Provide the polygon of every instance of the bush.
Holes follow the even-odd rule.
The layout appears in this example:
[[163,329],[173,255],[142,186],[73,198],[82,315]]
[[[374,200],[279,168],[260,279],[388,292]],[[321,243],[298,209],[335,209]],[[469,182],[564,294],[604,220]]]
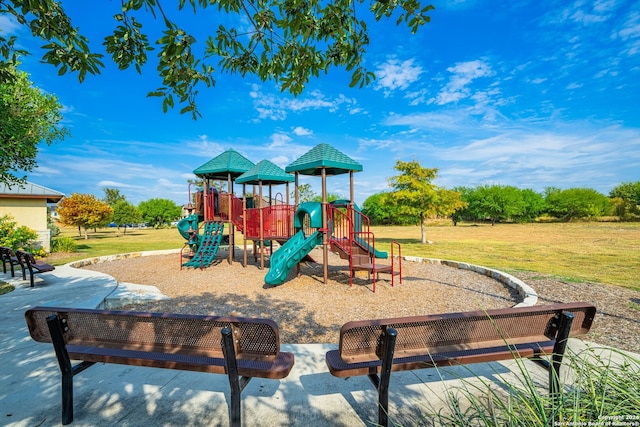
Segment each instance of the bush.
[[25,226],[18,226],[11,215],[0,216],[0,246],[10,247],[13,249],[23,249],[28,250],[34,248],[34,244],[38,237],[37,232]]
[[76,243],[74,239],[70,237],[58,237],[52,239],[51,246],[51,252],[77,252],[77,247]]

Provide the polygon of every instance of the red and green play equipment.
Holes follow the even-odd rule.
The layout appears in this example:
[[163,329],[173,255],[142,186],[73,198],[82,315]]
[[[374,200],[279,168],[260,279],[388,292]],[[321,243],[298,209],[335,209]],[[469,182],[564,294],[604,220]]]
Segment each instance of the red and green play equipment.
[[[193,203],[195,212],[178,222],[178,230],[186,240],[181,256],[181,261],[187,247],[194,257],[180,266],[202,268],[211,265],[223,240],[223,232],[229,244],[229,263],[233,262],[235,230],[244,234],[244,266],[247,266],[247,242],[253,242],[254,260],[260,253],[260,268],[264,268],[266,250],[270,267],[265,277],[265,284],[276,285],[284,283],[292,270],[318,246],[322,246],[324,273],[324,283],[328,282],[328,252],[332,251],[349,262],[350,284],[356,271],[366,271],[373,280],[374,293],[379,273],[390,273],[393,287],[396,274],[402,281],[400,245],[396,242],[391,243],[391,258],[386,252],[376,249],[375,237],[370,228],[369,220],[353,202],[354,196],[353,173],[362,170],[362,166],[328,144],[320,144],[310,150],[283,170],[268,160],[264,160],[255,165],[234,150],[228,150],[196,169],[194,173],[203,181],[202,187],[210,190],[197,192],[189,203]],[[299,203],[298,184],[300,175],[319,176],[322,180],[322,202]],[[350,199],[327,203],[327,177],[347,173],[350,179]],[[271,187],[286,184],[286,200],[279,192],[274,198]],[[295,182],[295,202],[289,202],[289,185]],[[234,195],[234,184],[242,184],[242,198]],[[274,253],[271,244],[274,240],[281,245]],[[381,264],[378,259],[390,259],[390,264]],[[247,195],[247,185],[252,186],[253,191]],[[265,185],[268,189],[268,195],[262,194]],[[212,190],[223,188],[226,182],[226,191]]]

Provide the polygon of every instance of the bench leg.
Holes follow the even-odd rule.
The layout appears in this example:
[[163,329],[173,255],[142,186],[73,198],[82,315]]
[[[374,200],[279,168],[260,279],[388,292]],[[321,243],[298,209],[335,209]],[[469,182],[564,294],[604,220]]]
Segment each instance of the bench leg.
[[62,425],[70,424],[73,420],[73,369],[66,348],[63,335],[63,329],[60,321],[57,315],[53,314],[47,317],[47,322],[56,355],[62,375]]
[[229,407],[230,427],[241,427],[241,393],[251,379],[250,377],[240,377],[238,373],[237,363],[233,339],[233,333],[231,328],[222,328],[223,344],[223,350],[226,368],[230,386],[230,400]]
[[388,427],[388,403],[389,387],[393,362],[397,332],[395,328],[390,328],[386,330],[384,341],[384,347],[382,361],[381,372],[379,377],[373,373],[368,376],[378,391],[378,425],[384,427]]
[[569,336],[574,317],[574,315],[570,312],[564,311],[561,316],[560,322],[553,351],[551,358],[551,369],[549,369],[549,375],[550,393],[553,399],[557,399],[559,397],[560,389],[560,369],[568,341]]

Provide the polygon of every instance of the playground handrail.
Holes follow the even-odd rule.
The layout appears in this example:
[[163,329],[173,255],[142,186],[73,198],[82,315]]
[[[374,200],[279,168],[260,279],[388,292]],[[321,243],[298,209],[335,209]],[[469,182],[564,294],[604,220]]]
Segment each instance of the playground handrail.
[[247,219],[247,225],[244,231],[245,238],[251,239],[260,237],[260,212],[262,209],[263,227],[262,237],[265,239],[276,239],[278,238],[287,239],[294,235],[294,219],[295,207],[292,205],[280,205],[267,206],[262,208],[253,208],[247,209],[246,215]]
[[398,253],[397,257],[398,257],[399,272],[400,284],[402,283],[402,259],[401,244],[394,240],[391,243],[391,255],[392,277],[392,288],[394,285],[394,276],[393,272],[395,272],[395,258],[394,247],[397,247]]
[[[349,258],[350,286],[352,286],[353,276],[354,264],[354,246],[358,246],[366,250],[369,260],[369,266],[360,266],[360,269],[364,268],[370,269],[373,276],[373,291],[376,291],[376,278],[378,271],[376,264],[376,250],[375,235],[370,228],[370,219],[365,215],[351,205],[345,204],[336,204],[328,207],[327,212],[329,226],[327,231],[328,233],[328,239],[331,244],[339,247]],[[396,241],[391,241],[391,276],[392,286],[394,286],[394,279],[396,266],[395,254],[396,248],[398,252],[398,257],[400,280],[402,284],[402,275],[401,248],[400,243]],[[381,269],[385,269],[384,265]]]
[[231,193],[231,202],[232,214],[230,219],[229,216],[229,193],[222,193],[219,198],[219,212],[221,219],[227,221],[231,221],[239,230],[243,231],[243,222],[242,218],[243,210],[243,206],[242,199],[238,197]]

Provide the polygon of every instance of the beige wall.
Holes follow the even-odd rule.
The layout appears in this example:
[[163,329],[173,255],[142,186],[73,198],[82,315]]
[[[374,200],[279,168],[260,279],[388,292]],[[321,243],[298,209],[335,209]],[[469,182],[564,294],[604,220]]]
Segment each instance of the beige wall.
[[0,216],[11,215],[19,226],[26,226],[36,231],[39,236],[40,243],[44,249],[48,252],[50,251],[50,233],[47,227],[47,208],[46,199],[30,198],[8,198],[2,197],[0,200]]

